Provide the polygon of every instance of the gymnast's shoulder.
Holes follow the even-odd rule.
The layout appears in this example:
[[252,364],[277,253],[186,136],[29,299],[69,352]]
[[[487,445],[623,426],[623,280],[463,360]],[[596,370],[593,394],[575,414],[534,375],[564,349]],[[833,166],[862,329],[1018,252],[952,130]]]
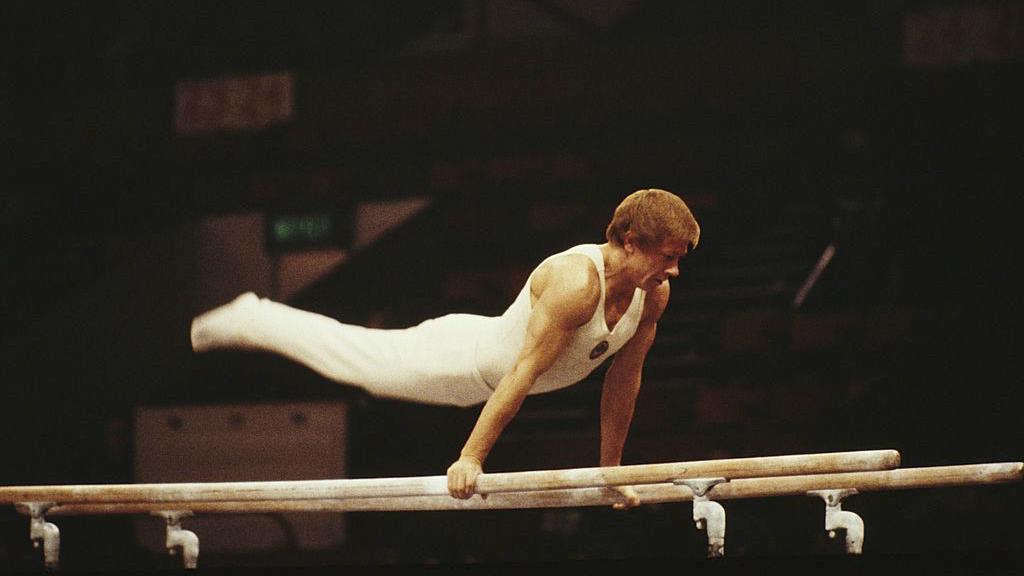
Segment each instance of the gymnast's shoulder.
[[601,289],[600,277],[592,260],[584,254],[564,254],[546,261],[538,267],[532,276],[531,291],[535,299],[544,296],[572,300],[582,307],[593,311],[600,299]]

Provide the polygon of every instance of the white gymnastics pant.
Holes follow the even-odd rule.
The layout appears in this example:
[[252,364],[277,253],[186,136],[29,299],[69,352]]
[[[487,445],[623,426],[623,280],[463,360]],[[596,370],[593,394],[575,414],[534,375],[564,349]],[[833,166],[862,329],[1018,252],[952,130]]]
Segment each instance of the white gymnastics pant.
[[429,404],[468,406],[485,402],[492,391],[481,376],[476,365],[476,344],[495,319],[467,314],[451,314],[404,329],[376,329],[342,323],[330,317],[294,308],[246,292],[231,302],[194,318],[191,331],[193,350],[198,353],[221,349],[251,350],[278,354],[301,364],[334,381],[359,387],[375,396]]

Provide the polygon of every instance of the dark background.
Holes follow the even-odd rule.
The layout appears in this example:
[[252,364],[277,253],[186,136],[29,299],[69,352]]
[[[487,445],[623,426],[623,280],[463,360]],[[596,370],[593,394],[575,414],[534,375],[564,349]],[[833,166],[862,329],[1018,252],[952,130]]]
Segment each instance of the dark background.
[[[487,18],[496,2],[366,3],[16,3],[5,5],[3,124],[9,163],[3,197],[4,485],[131,482],[131,414],[136,406],[327,399],[353,401],[348,471],[352,477],[441,474],[455,456],[477,412],[374,400],[334,385],[280,359],[230,353],[195,359],[188,353],[187,326],[198,305],[185,286],[197,272],[184,239],[196,220],[216,215],[306,208],[348,214],[357,203],[427,196],[430,208],[291,299],[291,304],[349,321],[399,326],[451,311],[501,313],[533,264],[575,242],[599,242],[612,208],[626,193],[641,187],[667,187],[688,199],[704,230],[700,249],[685,261],[646,373],[625,463],[873,448],[900,449],[904,466],[1020,461],[1017,349],[1021,133],[1023,8],[1015,2],[845,2],[816,6],[748,0],[682,3],[651,0],[596,6],[536,0],[508,3],[527,15],[514,23]],[[682,505],[552,516],[541,513],[352,515],[349,546],[315,558],[283,549],[271,562],[386,563],[702,557],[700,541]],[[866,553],[1020,553],[1021,487],[1010,485],[860,495],[846,505],[867,518]],[[531,400],[495,449],[489,471],[595,465],[598,374],[569,391]],[[289,121],[257,130],[184,135],[174,132],[175,85],[180,81],[250,75],[286,71],[295,78],[295,111]],[[836,554],[819,532],[820,502],[782,499],[729,503],[729,551],[740,556]],[[65,519],[66,562],[75,567],[146,565],[146,554],[94,545],[103,530],[131,539],[125,519]],[[23,517],[4,516],[0,568],[36,566]],[[793,298],[828,244],[837,251],[805,302],[795,308]],[[452,49],[416,50],[426,37],[460,37]],[[209,559],[243,566],[254,558]]]

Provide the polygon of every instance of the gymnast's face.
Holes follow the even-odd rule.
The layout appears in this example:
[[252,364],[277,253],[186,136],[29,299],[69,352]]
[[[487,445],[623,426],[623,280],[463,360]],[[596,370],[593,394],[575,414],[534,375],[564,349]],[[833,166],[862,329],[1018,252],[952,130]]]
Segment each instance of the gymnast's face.
[[688,245],[683,245],[670,241],[660,242],[647,247],[633,244],[632,249],[634,280],[637,286],[646,291],[653,290],[663,283],[679,275],[679,262],[689,251]]

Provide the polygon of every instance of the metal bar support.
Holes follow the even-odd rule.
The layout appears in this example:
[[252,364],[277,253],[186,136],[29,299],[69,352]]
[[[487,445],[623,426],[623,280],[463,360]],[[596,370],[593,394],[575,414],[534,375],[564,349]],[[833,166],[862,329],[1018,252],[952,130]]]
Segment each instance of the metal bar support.
[[825,528],[830,538],[835,538],[837,531],[843,531],[845,535],[845,549],[848,554],[861,554],[864,540],[864,523],[861,517],[855,513],[842,510],[841,506],[842,500],[848,496],[859,493],[855,489],[810,490],[806,495],[823,499],[825,503]]
[[199,551],[199,541],[196,534],[188,530],[182,529],[181,522],[183,518],[193,516],[192,511],[160,511],[151,513],[155,516],[163,517],[166,523],[166,546],[170,555],[175,555],[180,551],[184,568],[194,570],[197,566]]
[[687,486],[693,493],[693,518],[697,529],[706,531],[708,542],[708,558],[725,556],[725,539],[726,521],[724,508],[717,502],[710,500],[708,493],[718,484],[728,482],[727,478],[712,478],[678,479],[673,481],[674,484]]
[[53,502],[26,502],[16,504],[16,509],[21,513],[30,516],[30,537],[33,547],[37,549],[41,547],[43,552],[44,568],[51,570],[57,569],[59,565],[60,547],[60,532],[58,526],[45,520],[45,513],[57,504]]

